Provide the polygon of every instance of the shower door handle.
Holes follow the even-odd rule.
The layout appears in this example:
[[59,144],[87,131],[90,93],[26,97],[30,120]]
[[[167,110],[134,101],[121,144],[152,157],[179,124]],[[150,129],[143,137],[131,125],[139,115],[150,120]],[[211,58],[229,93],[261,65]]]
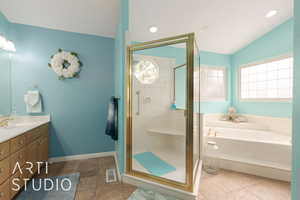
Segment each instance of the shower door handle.
[[136,92],[137,98],[137,110],[136,115],[140,115],[140,91],[138,91]]

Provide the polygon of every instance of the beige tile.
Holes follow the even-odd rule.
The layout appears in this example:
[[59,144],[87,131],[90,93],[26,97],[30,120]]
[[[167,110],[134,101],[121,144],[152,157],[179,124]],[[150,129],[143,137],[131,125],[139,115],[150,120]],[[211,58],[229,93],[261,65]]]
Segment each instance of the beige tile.
[[242,189],[244,190],[240,190],[232,192],[227,195],[227,200],[262,200],[254,194],[247,190],[248,189]]
[[78,166],[79,162],[77,161],[66,161],[68,162],[64,162],[54,163],[50,165],[49,164],[48,175],[51,176],[56,176],[69,174],[78,172]]
[[[201,176],[201,180],[210,179],[208,178],[212,178],[217,175],[213,175],[206,173],[203,169]],[[222,173],[222,171],[219,172]]]
[[285,182],[267,179],[259,177],[236,172],[222,170],[218,175],[210,175],[204,172],[200,183],[200,192],[202,196],[201,198],[207,200],[249,200],[288,200],[291,198],[290,193],[290,184]]
[[200,192],[197,197],[197,200],[205,200],[205,198]]
[[125,200],[125,198],[123,196],[123,188],[122,184],[116,183],[118,184],[104,184],[99,186],[96,191],[96,199],[99,200]]
[[89,170],[97,168],[99,168],[99,160],[98,158],[94,158],[92,159],[81,160],[79,161],[79,165],[78,169],[81,170]]
[[94,176],[98,174],[100,171],[99,159],[97,158],[93,159],[81,160],[78,167],[78,171],[80,172],[82,178],[83,177],[90,176]]
[[85,190],[83,191],[77,192],[76,199],[77,200],[94,200],[98,199],[96,197],[96,191],[94,190]]
[[208,180],[203,181],[200,186],[200,193],[202,194],[202,198],[204,197],[205,200],[226,200],[227,196],[227,193],[223,186],[219,185],[221,184],[216,184],[219,183],[215,180],[211,179],[206,179]]
[[114,157],[110,156],[107,157],[91,159],[71,161],[55,163],[49,165],[49,174],[42,173],[36,177],[47,177],[64,175],[72,173],[80,172],[80,180],[77,189],[76,193],[75,200],[127,200],[130,195],[135,191],[136,187],[126,184],[119,183],[105,184],[105,177],[106,169],[111,168],[115,168]]
[[257,184],[263,181],[265,179],[255,176],[241,173],[226,171],[225,174],[224,178],[221,183],[226,191],[227,192],[231,192],[236,190],[240,190],[249,186]]
[[102,169],[102,167],[105,168],[115,168],[115,164],[114,157],[110,156],[106,157],[103,157],[99,159],[99,162]]
[[126,184],[122,184],[122,194],[124,199],[128,199],[131,195],[131,194],[138,188],[132,185]]
[[210,182],[214,184],[221,188],[226,192],[231,192],[236,190],[240,190],[263,181],[263,179],[256,176],[249,175],[240,173],[222,170],[216,175],[211,175],[204,173],[204,177],[201,181],[201,184],[205,184],[206,182]]
[[101,171],[97,176],[97,186],[99,186],[105,184],[106,184],[106,179],[105,175],[106,177],[105,173],[101,173]]
[[272,180],[266,180],[256,185],[252,186],[246,189],[248,190],[263,200],[287,200],[291,199],[291,191],[290,184],[285,182],[278,181]]
[[97,185],[97,180],[98,176],[90,176],[86,177],[80,177],[80,181],[77,189],[79,191],[83,191],[87,190],[92,189],[96,191]]

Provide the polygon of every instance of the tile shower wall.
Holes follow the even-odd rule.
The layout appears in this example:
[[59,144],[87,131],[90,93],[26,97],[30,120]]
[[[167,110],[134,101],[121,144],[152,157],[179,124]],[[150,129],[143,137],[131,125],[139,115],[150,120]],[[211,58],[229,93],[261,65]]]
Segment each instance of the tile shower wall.
[[[102,152],[114,151],[114,143],[109,137],[104,134],[105,130],[108,103],[110,98],[114,93],[114,39],[89,35],[60,31],[19,24],[11,24],[11,36],[16,45],[17,51],[13,56],[12,67],[13,97],[13,105],[15,105],[18,113],[25,114],[25,105],[23,99],[23,94],[37,84],[43,98],[43,104],[44,114],[50,113],[52,118],[50,136],[50,156],[53,157]],[[59,47],[65,50],[77,52],[83,64],[82,72],[80,74],[80,78],[60,81],[52,69],[47,66],[51,55],[57,52]]]
[[[148,85],[140,83],[134,76],[133,79],[133,93],[132,97],[133,103],[133,117],[132,115],[133,129],[132,144],[133,155],[138,153],[151,152],[172,166],[177,169],[169,174],[162,175],[166,178],[183,182],[185,179],[185,136],[185,119],[183,111],[171,110],[171,106],[173,99],[173,69],[176,65],[175,59],[141,55],[135,55],[134,60],[150,60],[156,63],[159,67],[159,78],[152,84]],[[135,159],[133,159],[133,169],[146,172]],[[181,135],[170,135],[168,132],[180,134]],[[139,91],[139,96],[135,94]]]
[[[153,84],[149,85],[142,84],[135,78],[133,78],[133,125],[133,140],[139,142],[135,142],[133,149],[136,153],[147,151],[151,151],[154,149],[159,148],[159,146],[153,146],[158,144],[159,142],[163,143],[166,141],[162,141],[160,135],[155,135],[149,134],[148,129],[166,128],[170,128],[171,124],[167,122],[171,116],[171,106],[173,97],[172,76],[172,70],[175,66],[175,59],[166,58],[149,56],[141,55],[135,55],[134,58],[136,60],[148,59],[152,60],[158,64],[159,68],[159,77]],[[136,92],[140,93],[139,98],[136,93]],[[140,100],[140,104],[138,104],[138,97]],[[139,115],[135,114],[139,111]]]
[[[225,101],[209,101],[200,103],[200,107],[201,113],[221,113],[225,112],[230,104],[231,106],[231,56],[227,55],[210,52],[204,51],[200,51],[200,65],[211,66],[219,66],[227,68],[227,97]],[[186,48],[180,48],[169,46],[163,47],[146,50],[148,52],[142,51],[138,54],[142,54],[161,57],[168,58],[172,58],[176,59],[176,65],[182,65],[185,61],[185,54]],[[182,73],[182,76],[185,76],[185,73]],[[181,90],[182,93],[186,90]],[[194,105],[197,107],[199,104]],[[136,41],[132,43],[137,43]],[[197,63],[199,62],[194,62]]]

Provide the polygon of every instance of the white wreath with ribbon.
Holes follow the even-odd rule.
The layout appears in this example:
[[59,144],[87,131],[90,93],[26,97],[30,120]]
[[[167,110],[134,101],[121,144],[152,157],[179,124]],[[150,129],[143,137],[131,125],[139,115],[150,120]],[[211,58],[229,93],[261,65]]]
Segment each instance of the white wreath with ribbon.
[[51,56],[51,62],[47,65],[52,68],[54,72],[58,75],[60,80],[62,79],[71,78],[75,78],[73,77],[79,78],[79,75],[82,64],[79,59],[77,53],[71,52],[67,52],[60,49],[59,48],[58,53],[54,54],[56,55]]

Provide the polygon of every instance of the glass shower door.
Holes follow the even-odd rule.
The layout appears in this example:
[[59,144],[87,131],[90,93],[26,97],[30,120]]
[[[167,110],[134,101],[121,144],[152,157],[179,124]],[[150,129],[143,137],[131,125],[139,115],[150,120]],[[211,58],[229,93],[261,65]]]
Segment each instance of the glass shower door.
[[[193,89],[194,38],[192,34],[129,46],[128,51],[129,66],[128,64],[127,113],[127,173],[132,175],[175,187],[182,189],[191,191],[192,187],[193,171]],[[183,67],[183,70],[177,70]]]

